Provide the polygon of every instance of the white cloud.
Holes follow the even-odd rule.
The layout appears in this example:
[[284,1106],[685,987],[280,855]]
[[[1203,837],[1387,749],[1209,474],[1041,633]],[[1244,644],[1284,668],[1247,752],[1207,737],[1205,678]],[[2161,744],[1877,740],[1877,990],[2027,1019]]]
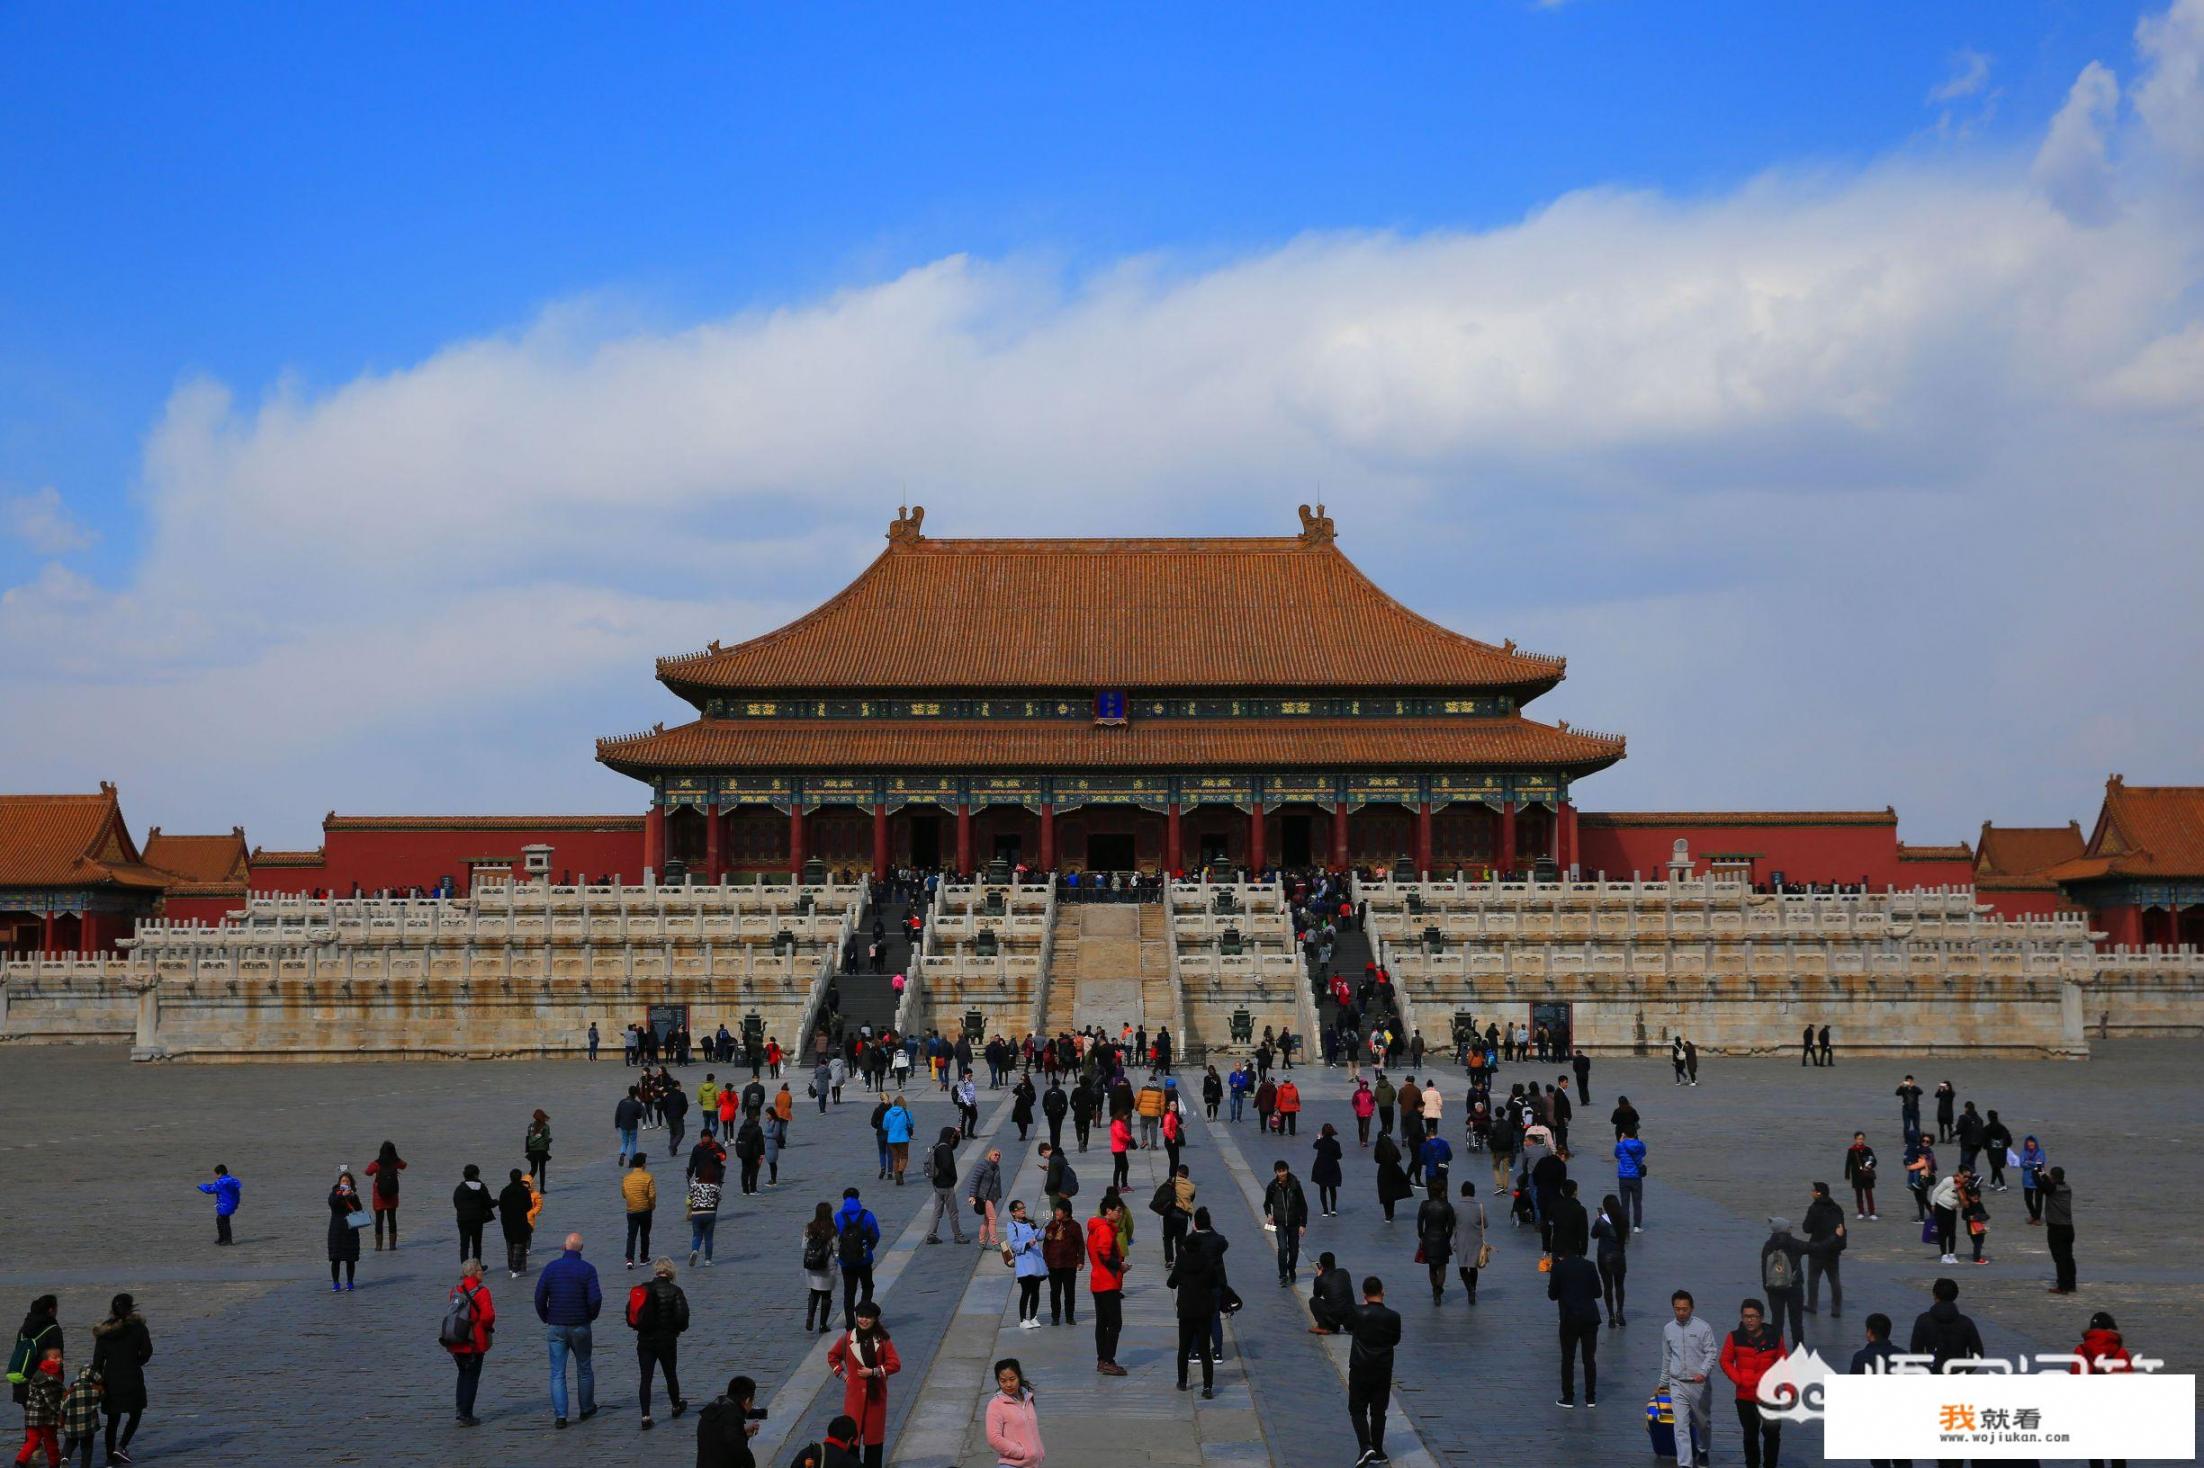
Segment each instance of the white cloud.
[[1928,91],[1926,100],[1931,103],[1949,103],[1976,96],[1986,89],[1993,59],[1985,53],[1969,48],[1962,48],[1953,55],[1951,75]]
[[6,533],[42,556],[58,555],[87,549],[97,541],[96,534],[80,524],[69,514],[57,489],[48,486],[31,493],[0,498],[0,524],[4,524]]
[[2077,78],[2037,152],[2033,173],[2036,184],[2068,216],[2084,224],[2104,223],[2115,212],[2114,175],[2107,149],[2107,138],[2116,121],[2121,87],[2114,73],[2100,62],[2091,61]]
[[[2199,218],[2162,129],[2194,114],[2196,29],[2170,18],[2147,32],[2134,121],[2122,124],[2114,73],[2093,65],[2049,130],[2034,170],[1965,152],[1845,174],[1778,175],[1693,203],[1595,188],[1483,233],[1330,233],[1200,269],[1144,258],[1069,284],[1025,263],[953,257],[830,296],[654,332],[610,326],[578,306],[318,395],[280,384],[257,402],[207,381],[177,391],[145,451],[146,551],[124,584],[104,590],[55,570],[0,597],[0,694],[42,716],[0,724],[0,756],[19,783],[59,786],[120,777],[135,818],[303,843],[323,809],[632,807],[635,788],[591,765],[589,738],[682,714],[650,681],[650,656],[760,631],[825,598],[872,553],[898,500],[926,502],[937,534],[1282,532],[1300,499],[1327,499],[1350,552],[1388,588],[1470,632],[1570,654],[1552,714],[1632,733],[1633,758],[1586,789],[1592,805],[1900,805],[1910,839],[1956,839],[1980,822],[2086,816],[2106,767],[2191,779],[2204,752],[2204,655],[2134,631],[2204,626],[2190,549],[2204,540]],[[2143,688],[2157,713],[2107,740],[2098,712],[2130,706]]]

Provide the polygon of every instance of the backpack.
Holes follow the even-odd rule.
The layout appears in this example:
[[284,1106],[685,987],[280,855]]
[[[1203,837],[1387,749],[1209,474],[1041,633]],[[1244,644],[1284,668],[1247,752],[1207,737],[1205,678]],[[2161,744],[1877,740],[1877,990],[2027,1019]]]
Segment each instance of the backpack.
[[643,1325],[643,1313],[649,1303],[650,1295],[649,1285],[637,1285],[630,1288],[625,1314],[626,1322],[630,1328],[640,1330]]
[[1175,1207],[1175,1188],[1173,1180],[1166,1180],[1157,1187],[1149,1205],[1150,1211],[1160,1216],[1168,1217]]
[[1079,1185],[1077,1177],[1071,1166],[1067,1162],[1061,1170],[1059,1181],[1059,1196],[1068,1199],[1077,1197]]
[[[453,1287],[439,1330],[438,1343],[447,1348],[464,1347],[471,1348],[474,1341],[475,1309],[471,1292],[462,1285]],[[14,1373],[14,1367],[11,1359],[11,1380]]]
[[817,1272],[826,1268],[832,1255],[832,1246],[829,1238],[806,1233],[802,1258],[802,1267],[808,1272]]
[[1765,1254],[1762,1265],[1763,1287],[1770,1291],[1787,1291],[1795,1287],[1794,1265],[1789,1253],[1780,1247]]
[[937,1143],[932,1152],[931,1165],[931,1180],[936,1187],[946,1188],[953,1187],[956,1181],[956,1164],[954,1147],[946,1143]]
[[845,1216],[838,1226],[836,1254],[838,1262],[845,1267],[862,1267],[866,1258],[866,1246],[863,1225],[863,1214]]

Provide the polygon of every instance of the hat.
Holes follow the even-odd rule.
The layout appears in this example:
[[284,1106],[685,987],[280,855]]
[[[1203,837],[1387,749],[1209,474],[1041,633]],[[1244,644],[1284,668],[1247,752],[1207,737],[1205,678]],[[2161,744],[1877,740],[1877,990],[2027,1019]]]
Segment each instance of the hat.
[[1791,1227],[1790,1219],[1778,1216],[1770,1216],[1767,1221],[1772,1231],[1780,1233],[1790,1231]]

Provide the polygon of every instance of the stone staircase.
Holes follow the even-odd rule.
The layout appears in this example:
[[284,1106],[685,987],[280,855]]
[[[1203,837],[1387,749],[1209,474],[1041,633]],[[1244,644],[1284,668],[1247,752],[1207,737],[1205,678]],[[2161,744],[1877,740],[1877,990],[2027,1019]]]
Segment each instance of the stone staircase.
[[1072,903],[1059,906],[1054,926],[1048,981],[1047,1026],[1051,1035],[1096,1024],[1114,1033],[1123,1023],[1144,1024],[1150,1032],[1173,1023],[1176,999],[1171,981],[1164,909],[1157,903]]

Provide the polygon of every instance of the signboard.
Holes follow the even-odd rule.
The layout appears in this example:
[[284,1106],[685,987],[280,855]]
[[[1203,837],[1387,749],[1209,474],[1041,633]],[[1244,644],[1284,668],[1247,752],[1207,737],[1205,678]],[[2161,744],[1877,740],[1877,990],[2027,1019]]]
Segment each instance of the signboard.
[[1122,690],[1097,692],[1094,702],[1094,722],[1099,725],[1122,725],[1128,722],[1126,695]]

